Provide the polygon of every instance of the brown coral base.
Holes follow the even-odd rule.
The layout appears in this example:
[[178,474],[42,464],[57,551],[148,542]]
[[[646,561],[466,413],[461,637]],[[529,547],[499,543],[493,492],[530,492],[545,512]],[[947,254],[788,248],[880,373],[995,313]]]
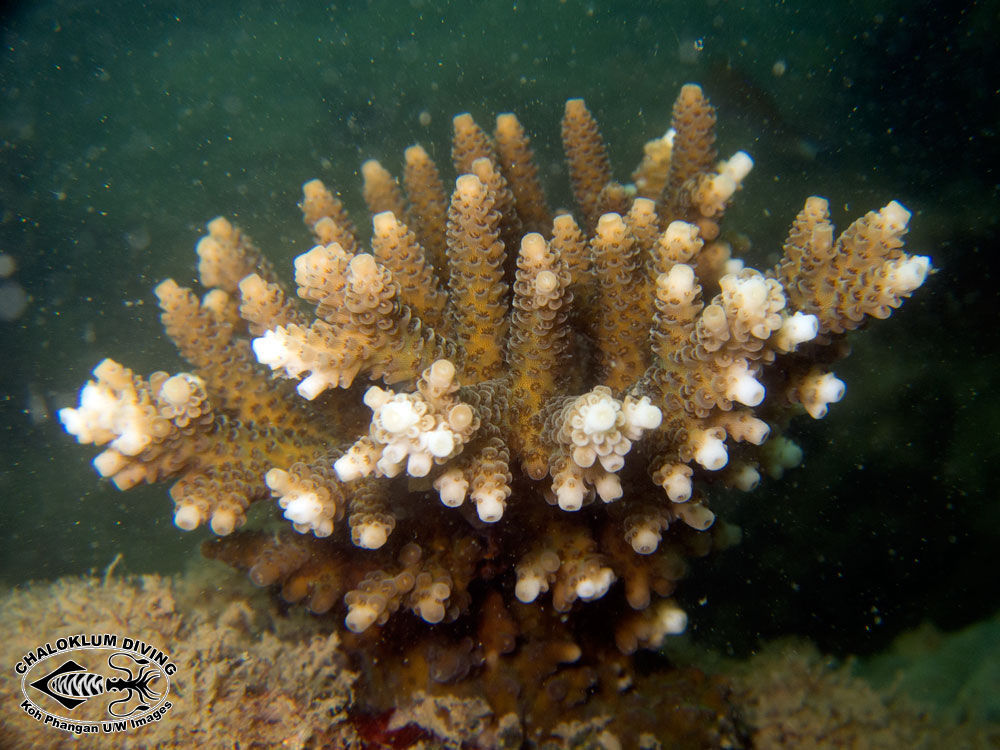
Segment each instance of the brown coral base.
[[[195,574],[176,581],[155,576],[132,579],[68,579],[12,591],[0,600],[9,636],[0,642],[0,660],[11,665],[38,641],[83,632],[126,632],[164,647],[179,666],[170,689],[176,699],[169,718],[128,733],[128,746],[135,748],[443,748],[652,748],[995,747],[996,734],[974,727],[939,724],[903,699],[882,695],[806,643],[788,642],[770,647],[747,662],[712,676],[694,667],[676,667],[657,655],[622,657],[611,642],[600,647],[579,631],[574,634],[588,649],[570,664],[558,617],[551,617],[552,635],[508,649],[509,642],[435,628],[401,648],[386,648],[401,632],[386,633],[374,650],[332,633],[329,618],[299,616],[269,604],[267,595],[233,582],[221,589]],[[75,737],[30,720],[19,708],[20,682],[10,668],[0,673],[0,748],[103,748],[102,738]],[[502,624],[498,598],[487,595],[480,608]]]

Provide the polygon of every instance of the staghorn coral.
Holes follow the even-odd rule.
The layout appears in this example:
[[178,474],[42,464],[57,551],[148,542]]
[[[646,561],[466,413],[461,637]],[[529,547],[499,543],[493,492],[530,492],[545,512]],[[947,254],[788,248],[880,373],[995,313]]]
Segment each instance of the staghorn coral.
[[[562,133],[578,215],[551,215],[531,160],[531,142],[513,114],[500,114],[493,138],[465,114],[454,118],[454,190],[448,200],[439,169],[420,146],[407,150],[403,186],[375,159],[363,164],[364,197],[373,215],[370,254],[336,195],[315,179],[303,186],[302,217],[318,244],[295,260],[296,295],[315,309],[305,314],[246,235],[219,217],[198,245],[203,300],[169,279],[157,287],[165,328],[195,371],[143,379],[110,360],[99,365],[75,408],[61,411],[62,424],[81,442],[107,446],[94,466],[121,487],[173,478],[174,523],[187,530],[206,522],[222,539],[206,546],[206,553],[247,570],[258,585],[280,585],[285,600],[306,602],[315,613],[335,609],[367,649],[366,630],[398,627],[405,611],[430,624],[481,621],[498,594],[513,645],[467,653],[445,671],[496,670],[532,645],[568,649],[582,665],[558,690],[527,690],[510,710],[570,705],[592,682],[582,674],[614,644],[624,653],[659,647],[667,635],[684,630],[686,617],[669,597],[685,571],[685,559],[728,544],[733,536],[711,511],[706,489],[715,482],[745,490],[797,463],[794,446],[776,432],[799,409],[819,419],[846,388],[827,368],[841,353],[840,338],[872,317],[885,318],[924,281],[931,263],[901,249],[910,213],[895,201],[853,223],[835,240],[824,199],[810,198],[792,226],[779,264],[761,273],[734,257],[721,229],[724,213],[753,166],[745,152],[720,161],[714,149],[716,113],[698,85],[685,85],[676,101],[669,135],[650,144],[630,186],[616,183],[597,124],[581,99],[567,101]],[[240,531],[249,503],[273,496],[298,534]],[[533,674],[557,674],[562,659],[536,663]],[[532,673],[515,668],[503,679],[532,681]],[[575,615],[603,607],[598,625]]]

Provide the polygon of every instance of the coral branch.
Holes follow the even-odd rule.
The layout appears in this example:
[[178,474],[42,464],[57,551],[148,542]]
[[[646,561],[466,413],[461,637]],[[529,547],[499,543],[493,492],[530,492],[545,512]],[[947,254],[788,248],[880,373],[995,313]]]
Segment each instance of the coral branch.
[[[362,165],[365,199],[373,214],[370,252],[365,251],[339,197],[316,179],[303,185],[302,215],[317,244],[294,260],[296,300],[242,231],[219,217],[197,245],[203,297],[168,279],[156,287],[164,328],[194,372],[141,377],[107,359],[60,420],[77,441],[103,446],[94,467],[123,490],[142,482],[173,480],[174,522],[184,530],[207,524],[220,536],[246,525],[249,504],[269,497],[294,532],[244,530],[206,546],[206,553],[249,571],[250,578],[319,613],[336,611],[358,647],[380,649],[374,630],[400,621],[431,625],[466,620],[426,636],[433,647],[405,651],[420,679],[458,680],[475,668],[510,677],[544,669],[543,709],[588,694],[606,667],[591,661],[594,642],[615,643],[622,653],[659,648],[668,636],[683,630],[687,619],[672,598],[687,558],[730,544],[734,534],[710,507],[713,484],[746,490],[801,463],[802,451],[779,432],[796,412],[821,419],[847,388],[829,369],[844,352],[843,334],[892,313],[931,273],[929,258],[902,249],[910,213],[895,201],[857,220],[836,238],[824,198],[809,198],[793,224],[777,265],[763,273],[745,265],[722,234],[726,209],[738,196],[753,162],[743,151],[717,162],[714,109],[698,85],[682,87],[667,134],[649,143],[632,185],[618,184],[597,125],[581,99],[567,101],[561,130],[577,212],[550,217],[527,136],[514,114],[498,116],[494,141],[466,114],[455,117],[452,156],[458,174],[451,197],[427,151],[415,145],[406,150],[405,191],[375,159]],[[515,711],[510,696],[494,700]]]
[[468,173],[457,180],[448,215],[448,247],[454,336],[464,352],[462,368],[477,380],[495,377],[501,374],[507,328],[506,284],[504,278],[504,247],[499,240],[499,215],[495,210],[496,199],[478,177]]

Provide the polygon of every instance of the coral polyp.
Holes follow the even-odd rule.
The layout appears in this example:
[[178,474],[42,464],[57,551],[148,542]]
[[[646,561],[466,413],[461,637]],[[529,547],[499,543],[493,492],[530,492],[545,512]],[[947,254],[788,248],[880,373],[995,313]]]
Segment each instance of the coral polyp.
[[[361,168],[373,226],[368,246],[334,192],[316,179],[305,184],[300,208],[316,246],[295,259],[296,299],[245,233],[222,217],[212,220],[197,247],[202,297],[169,279],[156,287],[164,326],[192,371],[143,377],[107,359],[81,393],[79,407],[60,412],[62,423],[81,442],[105,446],[93,465],[123,490],[142,482],[173,481],[174,521],[183,530],[208,524],[218,536],[205,550],[318,613],[336,612],[359,647],[377,649],[373,631],[402,632],[414,624],[438,625],[413,642],[438,649],[425,659],[441,684],[477,671],[512,680],[570,669],[585,693],[583,667],[603,653],[594,681],[628,661],[606,655],[611,643],[623,654],[660,647],[667,635],[684,631],[687,617],[671,597],[690,557],[728,543],[733,536],[709,507],[713,483],[750,491],[766,469],[795,460],[781,427],[799,411],[820,419],[846,388],[828,369],[841,353],[840,339],[870,318],[884,318],[925,281],[931,262],[902,250],[910,212],[894,201],[856,221],[836,237],[824,198],[811,197],[796,217],[777,265],[759,272],[735,257],[722,219],[753,167],[744,151],[720,161],[714,147],[716,113],[698,85],[688,84],[678,94],[668,135],[650,142],[628,185],[616,181],[597,124],[580,99],[567,101],[561,132],[577,209],[553,214],[548,207],[525,131],[513,113],[500,114],[491,136],[467,114],[454,118],[452,193],[424,147],[407,149],[402,183],[373,159]],[[284,531],[244,529],[250,503],[271,500],[288,522]]]

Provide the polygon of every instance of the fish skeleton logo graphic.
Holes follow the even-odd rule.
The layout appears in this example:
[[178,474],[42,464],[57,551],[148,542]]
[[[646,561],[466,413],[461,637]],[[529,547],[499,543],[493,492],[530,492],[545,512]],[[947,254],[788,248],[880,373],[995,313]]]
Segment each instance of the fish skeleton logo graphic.
[[[72,710],[89,699],[111,691],[124,692],[128,695],[112,702],[108,708],[108,713],[117,718],[123,718],[150,709],[147,701],[155,703],[162,695],[150,689],[150,683],[159,678],[158,669],[145,667],[150,663],[147,659],[137,658],[126,652],[120,651],[109,656],[107,662],[112,669],[125,673],[126,677],[107,677],[87,669],[71,659],[45,676],[28,684],[59,703],[68,710]],[[135,675],[130,667],[115,664],[115,657],[125,657],[140,666]],[[121,713],[115,708],[122,704],[126,705],[136,696],[140,697],[139,703],[127,712]]]

